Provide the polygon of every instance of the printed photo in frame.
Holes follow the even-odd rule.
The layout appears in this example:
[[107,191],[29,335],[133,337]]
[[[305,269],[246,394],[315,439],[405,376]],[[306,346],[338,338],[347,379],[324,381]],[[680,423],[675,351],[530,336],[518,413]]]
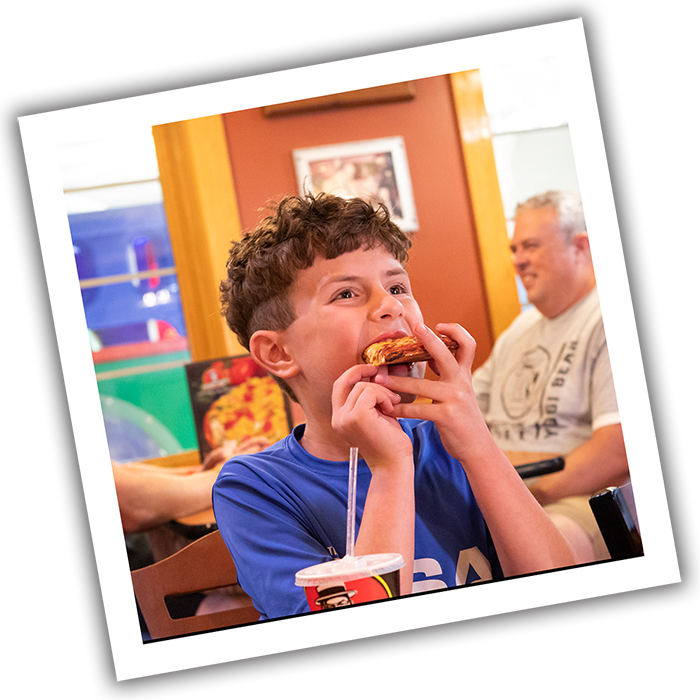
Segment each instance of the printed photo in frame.
[[212,450],[232,442],[239,443],[254,437],[266,438],[271,444],[287,435],[293,428],[289,400],[266,370],[256,363],[250,355],[246,354],[190,363],[185,366],[200,455],[202,462]]
[[402,136],[392,137],[296,149],[292,153],[300,193],[307,191],[314,193],[328,192],[345,197],[358,197],[380,202],[387,206],[395,223],[405,231],[412,232],[419,228],[405,145]]

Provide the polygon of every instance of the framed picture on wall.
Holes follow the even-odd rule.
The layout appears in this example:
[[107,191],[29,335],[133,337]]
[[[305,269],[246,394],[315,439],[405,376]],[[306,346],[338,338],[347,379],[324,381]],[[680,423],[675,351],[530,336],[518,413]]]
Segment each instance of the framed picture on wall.
[[395,223],[405,231],[412,232],[418,230],[418,224],[407,157],[403,137],[398,136],[385,138],[320,146],[293,150],[294,165],[300,192],[327,192],[348,198],[360,197],[369,201],[379,201],[387,206]]

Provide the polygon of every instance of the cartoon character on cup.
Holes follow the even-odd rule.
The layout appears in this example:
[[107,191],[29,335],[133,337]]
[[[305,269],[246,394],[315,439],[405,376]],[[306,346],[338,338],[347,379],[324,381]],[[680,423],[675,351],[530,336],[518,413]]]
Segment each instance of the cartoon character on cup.
[[318,595],[315,603],[323,609],[332,609],[352,605],[352,597],[356,595],[357,590],[348,590],[343,582],[317,587],[316,591]]

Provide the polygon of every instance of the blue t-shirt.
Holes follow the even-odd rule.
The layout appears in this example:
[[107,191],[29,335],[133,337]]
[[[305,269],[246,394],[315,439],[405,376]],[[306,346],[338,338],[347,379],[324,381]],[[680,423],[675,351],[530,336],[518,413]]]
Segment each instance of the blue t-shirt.
[[[321,460],[308,453],[299,443],[305,429],[302,424],[284,439],[260,453],[235,457],[224,465],[213,489],[213,505],[217,524],[237,568],[240,584],[252,599],[263,620],[309,611],[303,589],[294,584],[296,572],[309,566],[345,555],[349,463]],[[414,450],[416,519],[413,593],[434,590],[503,577],[489,533],[462,466],[445,451],[434,423],[400,418],[401,427],[412,439]],[[358,466],[357,497],[357,531],[360,526],[371,473],[366,463],[360,459]]]

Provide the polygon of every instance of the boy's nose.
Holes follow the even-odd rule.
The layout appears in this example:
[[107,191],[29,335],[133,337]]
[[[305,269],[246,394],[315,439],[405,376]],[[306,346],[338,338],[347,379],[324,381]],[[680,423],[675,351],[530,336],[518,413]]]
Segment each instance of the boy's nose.
[[390,294],[383,290],[376,295],[376,300],[373,311],[373,316],[380,318],[384,318],[399,317],[403,316],[404,308],[400,300],[394,295]]

